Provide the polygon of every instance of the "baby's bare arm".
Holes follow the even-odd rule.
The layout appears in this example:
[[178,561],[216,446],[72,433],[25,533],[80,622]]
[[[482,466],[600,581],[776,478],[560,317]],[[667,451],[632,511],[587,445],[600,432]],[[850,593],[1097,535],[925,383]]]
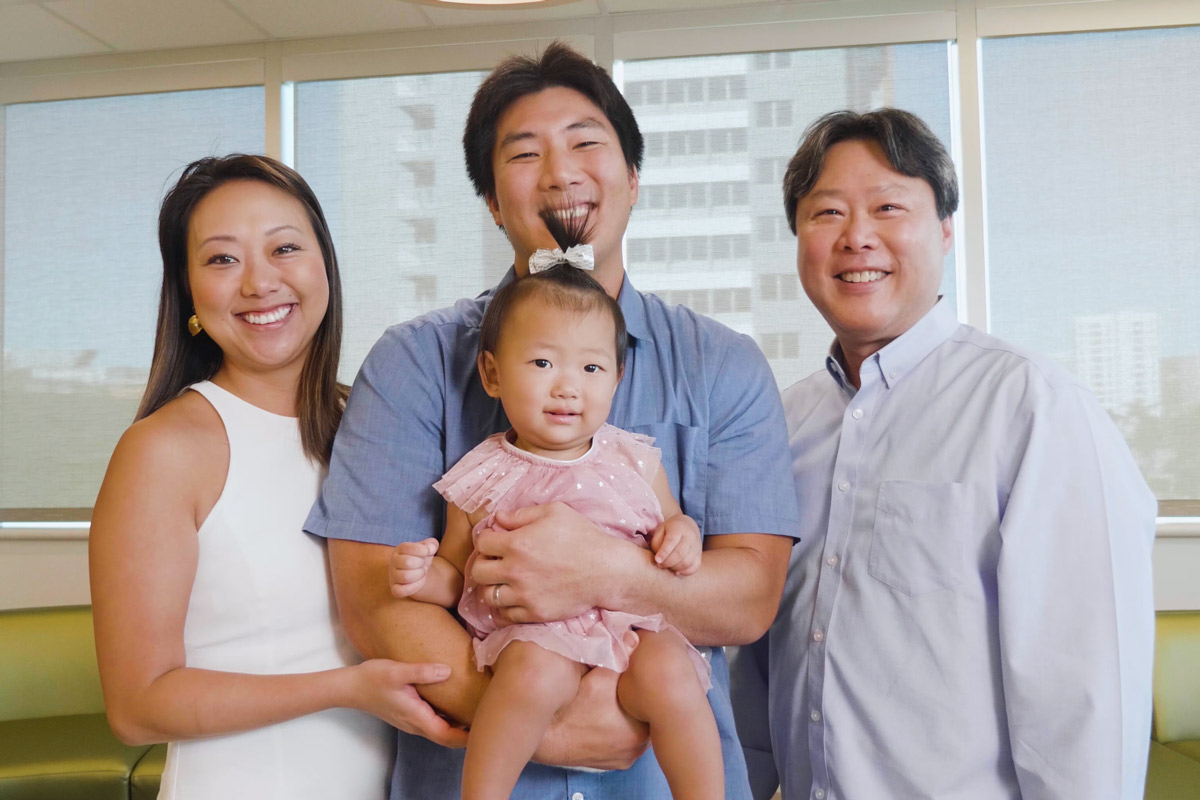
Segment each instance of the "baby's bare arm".
[[655,563],[661,568],[670,570],[681,576],[691,575],[699,570],[702,559],[702,538],[698,527],[692,519],[683,513],[672,495],[664,470],[660,467],[655,476],[652,486],[664,513],[664,521],[652,534],[650,541],[651,550],[655,553]]
[[400,598],[406,597],[448,608],[456,606],[463,590],[463,570],[471,551],[471,525],[466,514],[454,504],[449,504],[445,533],[440,543],[432,538],[413,543],[402,543],[394,548],[389,559],[389,579],[393,596]]

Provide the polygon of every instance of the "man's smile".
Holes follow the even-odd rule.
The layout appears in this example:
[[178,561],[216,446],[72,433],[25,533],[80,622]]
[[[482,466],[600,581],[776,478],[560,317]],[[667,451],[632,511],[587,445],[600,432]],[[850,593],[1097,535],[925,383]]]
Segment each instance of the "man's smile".
[[587,215],[593,209],[593,204],[586,202],[560,209],[555,212],[556,217],[564,220],[581,218]]
[[842,273],[836,276],[837,279],[848,283],[866,283],[878,281],[890,274],[880,270],[858,270]]

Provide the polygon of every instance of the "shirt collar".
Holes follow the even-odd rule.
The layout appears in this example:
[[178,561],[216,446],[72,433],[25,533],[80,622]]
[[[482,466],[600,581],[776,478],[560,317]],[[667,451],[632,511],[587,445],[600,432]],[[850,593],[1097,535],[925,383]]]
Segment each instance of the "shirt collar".
[[511,283],[517,279],[514,266],[510,266],[504,275],[498,283],[482,292],[475,298],[476,302],[480,302],[479,311],[479,318],[476,322],[477,325],[481,325],[483,316],[486,312],[496,294],[505,286]]
[[637,339],[646,340],[650,338],[650,333],[647,326],[645,311],[645,298],[632,286],[627,272],[625,271],[618,299],[618,304],[623,314],[626,328],[628,335]]
[[[860,384],[864,372],[869,369],[877,370],[881,381],[889,389],[950,336],[959,326],[954,307],[942,296],[932,309],[908,330],[866,360],[860,368]],[[853,389],[846,377],[841,361],[841,348],[835,340],[826,359],[826,368],[843,389]]]
[[825,361],[826,369],[840,387],[844,390],[848,390],[854,393],[854,387],[849,383],[842,365],[842,358],[841,349],[836,338],[831,345]]
[[500,289],[516,280],[515,266],[510,266],[500,281],[493,287],[487,290],[480,295],[484,300],[484,310],[489,305],[492,299]]

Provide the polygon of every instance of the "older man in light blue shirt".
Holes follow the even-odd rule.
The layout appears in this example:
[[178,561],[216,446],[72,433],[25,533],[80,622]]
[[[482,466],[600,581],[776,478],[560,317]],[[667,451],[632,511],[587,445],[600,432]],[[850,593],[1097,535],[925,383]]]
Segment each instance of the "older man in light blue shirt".
[[825,369],[790,388],[783,396],[802,523],[779,616],[764,640],[740,653],[734,667],[734,700],[756,797],[768,798],[781,782],[785,800],[1141,798],[1149,737],[1153,612],[1150,560],[1156,506],[1121,437],[1089,391],[1060,367],[957,322],[952,306],[936,296],[958,196],[950,157],[924,124],[909,113],[886,109],[863,115],[839,111],[812,124],[785,177],[786,210],[797,237],[801,284],[837,334]]

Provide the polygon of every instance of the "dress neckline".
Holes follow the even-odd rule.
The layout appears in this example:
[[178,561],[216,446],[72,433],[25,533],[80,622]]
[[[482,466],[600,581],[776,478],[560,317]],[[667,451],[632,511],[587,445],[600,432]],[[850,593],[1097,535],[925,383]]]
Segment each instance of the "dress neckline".
[[277,414],[262,408],[234,393],[222,387],[210,380],[205,380],[192,385],[189,389],[194,389],[202,386],[214,390],[221,395],[234,401],[243,406],[268,418],[291,424],[298,424],[298,417]]
[[596,441],[603,427],[593,435],[587,451],[576,458],[568,460],[561,460],[535,454],[518,447],[508,438],[516,432],[512,429],[500,435],[501,446],[506,452],[535,464],[551,466],[567,467],[577,465],[589,459],[597,450]]

